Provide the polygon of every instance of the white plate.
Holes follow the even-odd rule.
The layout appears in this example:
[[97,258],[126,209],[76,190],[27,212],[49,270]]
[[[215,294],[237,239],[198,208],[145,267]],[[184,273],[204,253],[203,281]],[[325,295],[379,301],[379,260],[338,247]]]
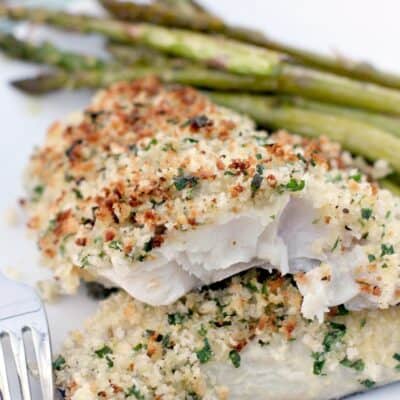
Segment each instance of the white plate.
[[[398,19],[400,4],[397,0],[354,0],[350,1],[342,0],[281,0],[277,1],[243,0],[202,1],[233,22],[262,29],[267,33],[291,43],[326,52],[333,51],[374,62],[378,65],[400,72],[400,53],[397,46],[400,29]],[[23,217],[19,214],[17,226],[10,226],[6,220],[6,214],[17,209],[17,199],[23,195],[21,184],[22,171],[34,145],[38,145],[42,142],[46,129],[51,122],[87,104],[91,96],[90,92],[83,91],[78,93],[60,93],[41,99],[32,99],[18,93],[6,84],[14,78],[27,76],[34,73],[38,68],[7,60],[0,56],[0,180],[2,187],[0,194],[0,213],[5,216],[0,219],[0,269],[5,270],[14,269],[20,276],[21,280],[31,283],[48,275],[47,271],[40,267],[38,253],[35,243],[27,237],[23,224]],[[96,304],[88,299],[82,291],[78,296],[65,298],[56,304],[47,305],[54,347],[57,352],[68,331],[80,327],[84,319],[96,310]],[[364,395],[356,396],[351,399],[398,399],[400,395],[400,384],[376,390]],[[93,39],[82,40],[68,35],[63,42],[63,46],[93,49],[98,45],[99,40]],[[89,1],[75,1],[73,5],[84,6],[92,7]]]

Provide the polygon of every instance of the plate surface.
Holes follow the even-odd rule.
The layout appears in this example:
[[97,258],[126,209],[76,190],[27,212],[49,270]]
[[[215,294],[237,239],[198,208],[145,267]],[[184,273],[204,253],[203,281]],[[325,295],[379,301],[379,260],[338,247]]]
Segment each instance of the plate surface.
[[[397,0],[387,0],[383,3],[376,0],[301,0],[260,1],[256,0],[203,0],[202,2],[230,21],[261,29],[272,36],[294,44],[325,52],[333,52],[368,61],[400,73],[400,53],[397,46],[397,39],[400,35],[400,25],[398,19],[400,4]],[[33,147],[40,144],[50,123],[73,111],[81,108],[89,102],[92,93],[85,91],[77,93],[64,92],[51,95],[41,99],[34,99],[20,94],[8,86],[7,82],[14,78],[27,76],[39,70],[36,66],[29,66],[0,57],[0,180],[2,187],[0,194],[0,270],[13,270],[21,280],[34,284],[36,280],[49,276],[48,271],[40,267],[39,255],[35,243],[27,237],[23,215],[18,211],[17,199],[23,196],[22,183],[23,169]],[[96,310],[96,303],[88,299],[83,290],[78,296],[65,298],[54,304],[47,305],[51,328],[54,350],[58,350],[67,332],[81,326],[84,319]],[[72,35],[64,36],[51,33],[51,37],[69,48],[99,49],[101,42],[98,38],[83,39]],[[376,400],[400,399],[400,384],[376,390],[364,395],[354,396],[351,399]],[[72,8],[90,10],[93,6],[90,0],[69,1]],[[34,29],[30,34],[49,38],[50,32]],[[55,5],[64,1],[39,1]],[[13,213],[16,223],[10,225],[9,220]]]

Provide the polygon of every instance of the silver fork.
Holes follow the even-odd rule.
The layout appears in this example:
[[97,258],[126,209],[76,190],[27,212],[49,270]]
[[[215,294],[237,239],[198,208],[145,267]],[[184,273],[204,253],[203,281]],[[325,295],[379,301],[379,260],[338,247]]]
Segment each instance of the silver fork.
[[29,379],[26,353],[23,338],[23,333],[27,331],[31,331],[33,346],[39,372],[43,400],[53,400],[54,392],[52,367],[51,358],[51,349],[48,325],[45,311],[41,300],[32,288],[26,285],[18,283],[8,279],[0,272],[0,386],[0,399],[5,400],[12,400],[3,344],[4,344],[4,338],[8,336],[10,341],[12,351],[19,380],[20,387],[24,400],[32,400],[32,396]]

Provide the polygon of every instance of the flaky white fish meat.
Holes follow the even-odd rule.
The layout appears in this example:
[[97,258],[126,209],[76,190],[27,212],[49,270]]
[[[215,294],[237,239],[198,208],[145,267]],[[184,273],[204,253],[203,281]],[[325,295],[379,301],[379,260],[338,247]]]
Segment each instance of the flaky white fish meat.
[[218,281],[255,266],[294,275],[303,298],[302,312],[305,317],[322,319],[330,307],[345,304],[349,309],[386,308],[399,302],[400,240],[399,199],[379,187],[345,162],[338,146],[323,138],[311,141],[282,132],[272,135],[256,130],[252,121],[229,110],[217,106],[201,94],[190,88],[174,86],[164,87],[154,79],[128,83],[119,83],[98,94],[87,109],[66,121],[53,124],[44,143],[32,156],[28,175],[30,228],[38,231],[40,249],[66,292],[74,292],[81,277],[124,288],[132,296],[151,305],[170,304],[192,289]]
[[323,324],[303,319],[300,310],[302,297],[292,280],[275,274],[269,275],[261,270],[253,270],[229,279],[217,288],[191,292],[170,306],[150,307],[121,292],[102,303],[98,312],[87,323],[84,330],[73,332],[66,341],[62,350],[55,360],[57,386],[67,400],[123,399],[204,400],[317,400],[337,399],[349,394],[370,389],[399,379],[400,375],[400,308],[394,307],[384,310],[349,312],[343,307],[333,308]]

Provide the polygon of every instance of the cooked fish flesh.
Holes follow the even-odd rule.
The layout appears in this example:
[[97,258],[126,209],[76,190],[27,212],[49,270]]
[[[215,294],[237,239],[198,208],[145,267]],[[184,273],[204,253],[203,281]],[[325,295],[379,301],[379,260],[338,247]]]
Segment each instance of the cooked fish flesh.
[[384,310],[349,312],[343,307],[333,308],[323,323],[307,320],[301,314],[302,296],[291,278],[253,269],[222,282],[219,286],[191,292],[169,306],[152,307],[138,301],[122,292],[104,301],[96,315],[88,321],[83,331],[73,332],[66,341],[61,353],[55,360],[57,386],[68,400],[117,399],[142,399],[185,400],[189,399],[220,400],[317,400],[336,399],[351,393],[365,390],[397,380],[400,376],[400,307],[394,307]]
[[27,177],[29,199],[30,227],[38,232],[40,249],[67,293],[75,291],[81,277],[124,288],[132,296],[151,305],[169,305],[194,288],[213,283],[255,266],[294,275],[303,298],[302,310],[304,317],[321,319],[330,307],[345,304],[349,309],[386,308],[399,302],[400,241],[399,200],[344,162],[339,147],[323,138],[311,141],[282,132],[272,135],[256,130],[252,121],[227,109],[219,107],[191,88],[175,86],[165,87],[152,78],[131,83],[120,83],[100,92],[86,110],[51,126],[44,144],[33,153]]

